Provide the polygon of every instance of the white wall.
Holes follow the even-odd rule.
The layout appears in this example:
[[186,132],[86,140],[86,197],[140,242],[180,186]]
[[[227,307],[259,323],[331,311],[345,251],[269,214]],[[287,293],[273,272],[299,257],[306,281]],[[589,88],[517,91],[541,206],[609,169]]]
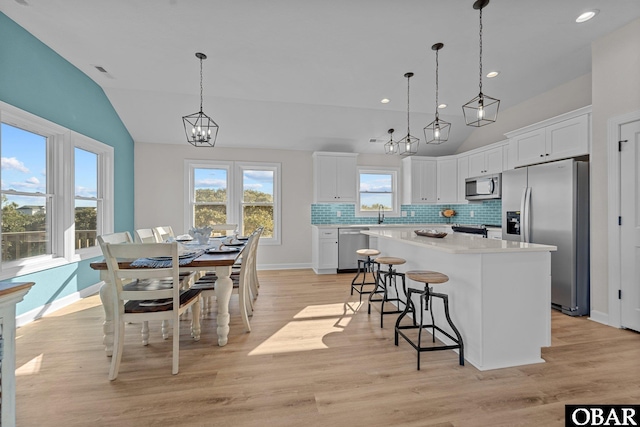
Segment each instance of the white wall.
[[497,122],[475,129],[459,148],[457,154],[500,141],[505,139],[505,133],[533,124],[588,105],[592,104],[591,87],[591,73],[580,77],[510,108],[499,111]]
[[608,313],[608,254],[607,227],[610,220],[615,222],[616,218],[607,218],[608,197],[607,192],[608,170],[607,145],[607,123],[610,118],[631,112],[640,110],[640,18],[593,43],[592,48],[592,68],[593,102],[591,177],[591,296],[592,309],[600,313]]
[[311,152],[282,150],[213,148],[196,148],[186,143],[178,145],[139,143],[135,143],[135,228],[145,228],[160,225],[171,225],[176,233],[181,234],[185,232],[184,227],[184,159],[200,159],[234,161],[279,162],[283,165],[281,171],[282,185],[282,245],[261,246],[258,255],[258,265],[283,268],[292,267],[309,267],[311,260],[311,247],[310,206],[312,202],[312,161]]

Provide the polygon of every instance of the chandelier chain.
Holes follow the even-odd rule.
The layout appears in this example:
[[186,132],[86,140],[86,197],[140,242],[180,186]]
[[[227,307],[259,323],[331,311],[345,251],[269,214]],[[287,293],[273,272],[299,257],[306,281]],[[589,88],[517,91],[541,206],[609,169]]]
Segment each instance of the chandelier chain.
[[200,57],[200,111],[202,114],[203,106],[203,65],[202,63],[203,59],[204,58]]
[[409,120],[410,116],[409,111],[409,104],[409,88],[410,76],[408,76],[407,79],[407,136],[411,135],[410,134],[410,129]]
[[435,99],[436,103],[436,121],[438,118],[438,109],[439,103],[438,101],[439,83],[438,77],[439,73],[438,74],[439,66],[439,62],[438,58],[439,50],[440,49],[436,50],[436,95]]
[[483,28],[482,21],[482,8],[480,8],[480,16],[479,37],[479,83],[480,93],[482,93],[482,32]]

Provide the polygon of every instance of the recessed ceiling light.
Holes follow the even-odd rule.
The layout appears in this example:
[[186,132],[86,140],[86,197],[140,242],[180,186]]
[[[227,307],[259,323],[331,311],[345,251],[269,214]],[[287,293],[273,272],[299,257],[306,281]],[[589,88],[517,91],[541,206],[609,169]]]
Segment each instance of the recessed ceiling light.
[[439,104],[438,107],[439,109],[443,109],[447,107],[447,104],[441,103],[443,104]]
[[384,104],[389,103],[390,101],[389,99],[385,98],[380,101],[380,102]]
[[575,22],[580,23],[586,22],[587,21],[595,17],[599,12],[599,10],[595,9],[583,13],[579,16],[578,17]]
[[486,76],[488,78],[493,78],[499,75],[501,73],[498,71],[493,71],[489,72]]

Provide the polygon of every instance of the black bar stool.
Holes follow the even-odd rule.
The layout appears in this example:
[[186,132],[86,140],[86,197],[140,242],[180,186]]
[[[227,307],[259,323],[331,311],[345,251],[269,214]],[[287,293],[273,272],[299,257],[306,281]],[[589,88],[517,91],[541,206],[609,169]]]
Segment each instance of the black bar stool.
[[[360,303],[362,300],[362,294],[369,294],[373,291],[364,291],[364,285],[376,285],[375,267],[377,263],[371,259],[372,256],[376,256],[380,254],[380,251],[375,249],[360,249],[356,251],[359,256],[366,256],[366,259],[358,259],[358,268],[357,273],[351,284],[351,295],[353,295],[354,290],[360,294]],[[371,281],[367,282],[367,273],[371,274]],[[358,283],[358,278],[362,272],[362,281]]]
[[[406,304],[400,297],[397,286],[397,277],[401,277],[402,283],[403,295],[406,295],[405,274],[397,272],[392,266],[406,263],[406,259],[394,257],[378,257],[373,261],[378,264],[376,279],[376,286],[370,294],[368,304],[368,313],[371,314],[371,302],[381,302],[380,312],[381,316],[380,324],[382,329],[383,325],[384,314],[388,314],[403,313],[400,309],[400,303]],[[395,310],[385,311],[384,306],[386,302],[397,302],[398,304]],[[395,290],[396,298],[389,298],[388,291],[392,284]],[[385,272],[381,271],[381,264],[388,265],[388,271]],[[374,296],[382,294],[381,299]]]
[[[424,290],[409,288],[407,296],[407,303],[404,310],[397,320],[395,330],[395,345],[398,346],[398,337],[401,336],[417,350],[417,370],[420,370],[420,353],[423,351],[433,351],[442,350],[459,349],[459,364],[464,367],[464,347],[462,337],[450,318],[448,300],[448,295],[441,293],[435,293],[429,284],[441,284],[447,282],[449,277],[441,273],[432,271],[410,271],[405,274],[410,279],[419,282],[424,283]],[[439,298],[443,300],[446,320],[456,336],[455,338],[435,324],[433,312],[433,298]],[[432,342],[435,343],[436,335],[436,330],[442,333],[454,342],[454,345],[427,346],[423,347],[421,341],[423,328],[431,328],[432,336]],[[420,305],[420,318],[419,325],[416,321],[416,311],[415,306],[411,298],[413,294],[419,295]],[[418,335],[416,343],[402,331],[406,329],[418,329]],[[413,313],[413,325],[400,325],[401,321],[408,313]],[[423,321],[424,313],[425,309],[431,312],[431,324],[425,325]]]

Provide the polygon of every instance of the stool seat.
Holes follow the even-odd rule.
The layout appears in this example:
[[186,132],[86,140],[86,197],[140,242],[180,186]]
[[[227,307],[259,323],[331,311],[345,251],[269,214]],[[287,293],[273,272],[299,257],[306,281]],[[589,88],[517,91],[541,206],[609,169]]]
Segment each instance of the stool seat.
[[406,260],[402,258],[394,257],[377,257],[374,261],[380,264],[391,265],[401,265],[406,263]]
[[405,273],[408,278],[415,281],[427,284],[441,284],[447,282],[449,279],[447,275],[438,272],[425,270],[412,270]]
[[363,256],[375,256],[380,254],[380,251],[375,249],[360,249],[356,251],[358,255]]

